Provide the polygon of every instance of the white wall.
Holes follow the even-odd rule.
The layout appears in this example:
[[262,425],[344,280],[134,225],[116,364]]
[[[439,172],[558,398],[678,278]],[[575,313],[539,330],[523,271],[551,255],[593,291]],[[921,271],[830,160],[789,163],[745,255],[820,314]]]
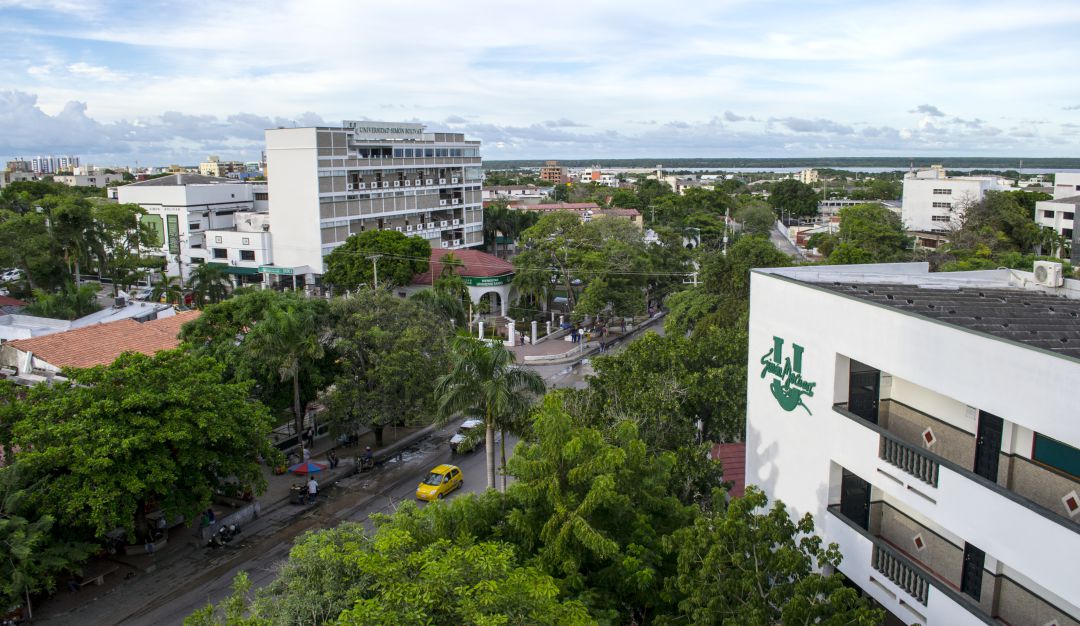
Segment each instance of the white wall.
[[266,131],[268,186],[270,197],[270,212],[273,229],[278,235],[273,240],[275,264],[284,267],[309,266],[321,274],[323,267],[321,247],[316,138],[316,128],[297,128],[293,129],[275,129]]
[[[903,182],[903,194],[901,214],[906,229],[921,231],[943,231],[959,225],[959,221],[965,205],[980,201],[987,190],[1001,188],[989,179],[960,178],[940,179],[905,178]],[[951,221],[933,221],[934,216],[949,216]],[[934,194],[933,189],[948,189],[951,194]],[[951,203],[951,209],[932,206],[936,203]]]
[[1080,173],[1063,173],[1055,173],[1054,193],[1053,194],[1055,199],[1074,197],[1080,195]]

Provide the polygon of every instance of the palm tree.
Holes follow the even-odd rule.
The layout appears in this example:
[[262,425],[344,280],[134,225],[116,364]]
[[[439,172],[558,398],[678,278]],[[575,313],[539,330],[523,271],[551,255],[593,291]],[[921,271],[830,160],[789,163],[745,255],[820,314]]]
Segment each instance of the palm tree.
[[[515,416],[523,413],[535,395],[543,394],[545,387],[542,378],[534,372],[514,367],[515,356],[500,342],[486,342],[460,335],[451,339],[452,365],[450,372],[439,378],[435,390],[440,414],[444,419],[457,412],[462,412],[482,418],[485,424],[485,438],[487,485],[489,489],[495,488],[494,435],[496,426],[508,424]],[[502,446],[502,464],[505,469],[505,431]],[[504,471],[504,490],[506,480]]]
[[446,291],[437,289],[425,289],[410,295],[409,300],[418,303],[440,319],[449,322],[452,326],[465,325],[467,313],[460,297]]
[[267,311],[263,319],[257,323],[244,340],[252,354],[276,366],[282,382],[291,380],[293,389],[293,411],[297,434],[303,430],[303,410],[300,393],[300,375],[304,364],[321,360],[325,353],[324,342],[320,335],[320,326],[317,314],[313,308],[303,306],[299,303],[291,303],[284,305],[272,305]]
[[224,271],[216,266],[208,264],[200,264],[190,274],[189,282],[192,292],[194,303],[197,308],[202,308],[207,302],[214,303],[224,300],[228,293],[227,287],[229,283]]
[[183,290],[181,278],[177,276],[166,276],[164,272],[161,272],[160,281],[153,286],[152,293],[152,299],[156,302],[164,300],[165,302],[178,305],[183,297]]

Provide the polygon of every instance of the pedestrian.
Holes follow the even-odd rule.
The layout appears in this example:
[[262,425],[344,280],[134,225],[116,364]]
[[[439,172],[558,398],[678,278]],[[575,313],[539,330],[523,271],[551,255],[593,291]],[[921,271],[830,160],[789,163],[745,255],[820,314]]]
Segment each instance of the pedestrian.
[[303,462],[307,462],[310,458],[310,453],[309,451],[306,447],[302,449],[302,458]]
[[318,492],[318,484],[314,476],[312,475],[307,483],[308,499],[308,503],[314,503]]
[[211,526],[215,525],[216,521],[215,515],[211,506],[206,510],[206,514],[207,526]]
[[335,469],[338,464],[338,457],[335,449],[332,448],[329,452],[327,456],[329,464],[330,469]]
[[312,447],[313,441],[313,432],[311,427],[309,426],[304,432],[303,436],[303,440],[306,442],[308,447]]

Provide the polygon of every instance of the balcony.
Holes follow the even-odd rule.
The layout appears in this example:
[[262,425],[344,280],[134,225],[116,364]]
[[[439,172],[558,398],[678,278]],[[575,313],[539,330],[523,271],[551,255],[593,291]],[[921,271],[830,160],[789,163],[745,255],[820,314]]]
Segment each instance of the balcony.
[[[991,480],[972,472],[976,451],[976,436],[897,401],[885,399],[880,401],[877,425],[848,411],[846,402],[835,405],[836,411],[879,433],[880,437],[879,458],[931,487],[938,488],[940,472],[945,468],[1008,498],[1062,525],[1076,533],[1080,533],[1080,524],[1062,504],[1063,495],[1080,490],[1080,482],[1042,466],[1026,458],[1002,452],[999,456],[997,479]],[[929,450],[923,438],[928,431],[935,442]]]
[[[839,568],[896,614],[911,623],[913,617],[925,623],[1048,624],[1080,626],[1079,622],[1063,607],[1059,607],[1006,575],[987,568],[977,570],[977,584],[970,585],[971,593],[961,592],[964,563],[964,549],[887,502],[871,502],[868,528],[864,528],[841,513],[841,505],[831,505],[826,523],[829,540],[840,542],[845,559]],[[998,563],[1003,572],[1008,569]]]

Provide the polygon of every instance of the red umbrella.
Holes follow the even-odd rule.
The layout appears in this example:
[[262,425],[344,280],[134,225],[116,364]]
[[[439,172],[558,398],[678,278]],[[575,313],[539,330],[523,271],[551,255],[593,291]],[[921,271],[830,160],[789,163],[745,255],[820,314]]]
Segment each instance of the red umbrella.
[[290,467],[288,471],[298,474],[311,474],[320,472],[328,467],[322,464],[309,461],[306,462],[300,463]]

